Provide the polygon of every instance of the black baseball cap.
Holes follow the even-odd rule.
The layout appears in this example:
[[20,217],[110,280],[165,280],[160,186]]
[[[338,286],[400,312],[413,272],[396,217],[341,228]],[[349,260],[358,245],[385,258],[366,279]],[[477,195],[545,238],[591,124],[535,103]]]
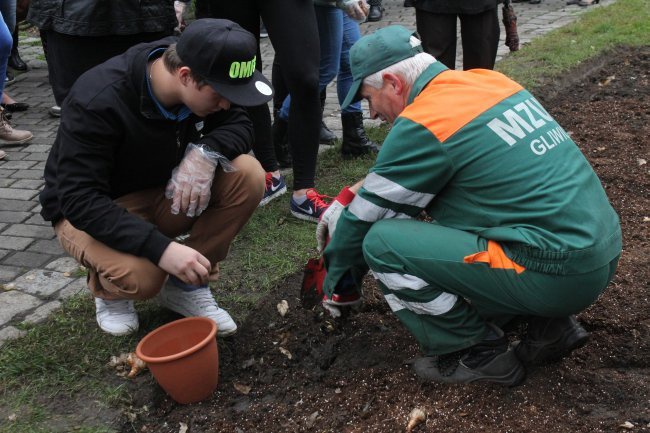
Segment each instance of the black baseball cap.
[[177,53],[180,58],[191,70],[204,77],[213,89],[232,103],[243,106],[256,106],[266,103],[272,98],[273,90],[268,80],[255,67],[257,60],[257,40],[253,35],[234,22],[223,19],[206,18],[197,20],[188,25],[180,36],[176,46]]

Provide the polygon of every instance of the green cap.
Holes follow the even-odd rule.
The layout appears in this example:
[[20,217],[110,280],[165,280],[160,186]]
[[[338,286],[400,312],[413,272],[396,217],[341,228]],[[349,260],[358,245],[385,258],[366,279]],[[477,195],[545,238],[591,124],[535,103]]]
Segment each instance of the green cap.
[[368,76],[424,51],[418,38],[417,44],[411,37],[417,38],[417,33],[402,26],[392,25],[380,29],[369,35],[364,36],[353,45],[350,51],[350,61],[353,78],[353,83],[341,107],[345,109],[348,105],[361,99],[358,95],[363,79]]

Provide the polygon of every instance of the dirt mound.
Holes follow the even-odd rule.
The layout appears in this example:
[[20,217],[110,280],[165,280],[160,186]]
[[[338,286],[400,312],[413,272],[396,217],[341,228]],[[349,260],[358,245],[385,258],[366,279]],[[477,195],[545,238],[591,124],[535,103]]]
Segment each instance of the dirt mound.
[[[650,92],[649,88],[650,48],[619,49],[593,61],[597,68],[581,67],[588,75],[567,74],[561,93],[552,88],[535,92],[544,96],[544,105],[577,142],[594,167],[622,221],[624,248],[616,278],[596,304],[578,318],[592,335],[591,341],[562,362],[528,371],[528,380],[521,386],[509,389],[491,385],[455,386],[419,383],[404,362],[418,354],[417,345],[390,311],[370,280],[365,288],[366,301],[362,309],[334,323],[319,311],[299,308],[300,275],[288,279],[254,310],[235,338],[220,344],[221,378],[219,388],[210,401],[188,406],[177,405],[145,376],[130,387],[137,388],[135,406],[147,405],[149,411],[141,411],[134,421],[126,421],[121,429],[126,432],[179,432],[179,423],[187,424],[190,432],[275,432],[294,431],[377,432],[404,431],[410,411],[419,406],[429,417],[416,431],[562,431],[591,432],[620,430],[625,421],[634,424],[633,431],[650,431],[649,386],[650,380],[650,310],[648,306],[650,217],[649,136]],[[284,298],[291,306],[286,317],[279,316],[275,305]]]

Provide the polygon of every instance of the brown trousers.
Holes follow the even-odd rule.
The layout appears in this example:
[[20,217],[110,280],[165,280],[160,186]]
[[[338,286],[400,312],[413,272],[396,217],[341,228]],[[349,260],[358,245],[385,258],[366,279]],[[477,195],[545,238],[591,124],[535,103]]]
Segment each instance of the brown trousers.
[[[211,281],[218,277],[218,263],[226,257],[232,240],[247,222],[257,207],[263,195],[265,173],[256,159],[248,155],[241,155],[231,162],[237,171],[227,173],[220,169],[216,171],[211,190],[211,197],[207,209],[198,217],[190,218],[183,214],[173,215],[170,210],[172,201],[164,197],[164,187],[130,193],[115,200],[117,205],[157,226],[158,231],[171,238],[190,232],[185,244],[203,254],[212,264]],[[118,251],[96,240],[86,233],[73,227],[68,220],[64,219],[55,224],[55,232],[63,248],[82,265],[88,268],[88,286],[94,296],[105,299],[149,299],[157,294],[168,276],[166,272],[147,259]]]

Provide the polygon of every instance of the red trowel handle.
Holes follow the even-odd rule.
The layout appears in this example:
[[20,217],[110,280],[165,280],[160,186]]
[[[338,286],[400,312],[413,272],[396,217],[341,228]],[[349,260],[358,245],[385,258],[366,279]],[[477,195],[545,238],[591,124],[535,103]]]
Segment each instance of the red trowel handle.
[[320,304],[323,298],[323,284],[326,274],[323,257],[309,259],[304,269],[303,278],[301,289],[301,302],[304,308],[311,308]]

